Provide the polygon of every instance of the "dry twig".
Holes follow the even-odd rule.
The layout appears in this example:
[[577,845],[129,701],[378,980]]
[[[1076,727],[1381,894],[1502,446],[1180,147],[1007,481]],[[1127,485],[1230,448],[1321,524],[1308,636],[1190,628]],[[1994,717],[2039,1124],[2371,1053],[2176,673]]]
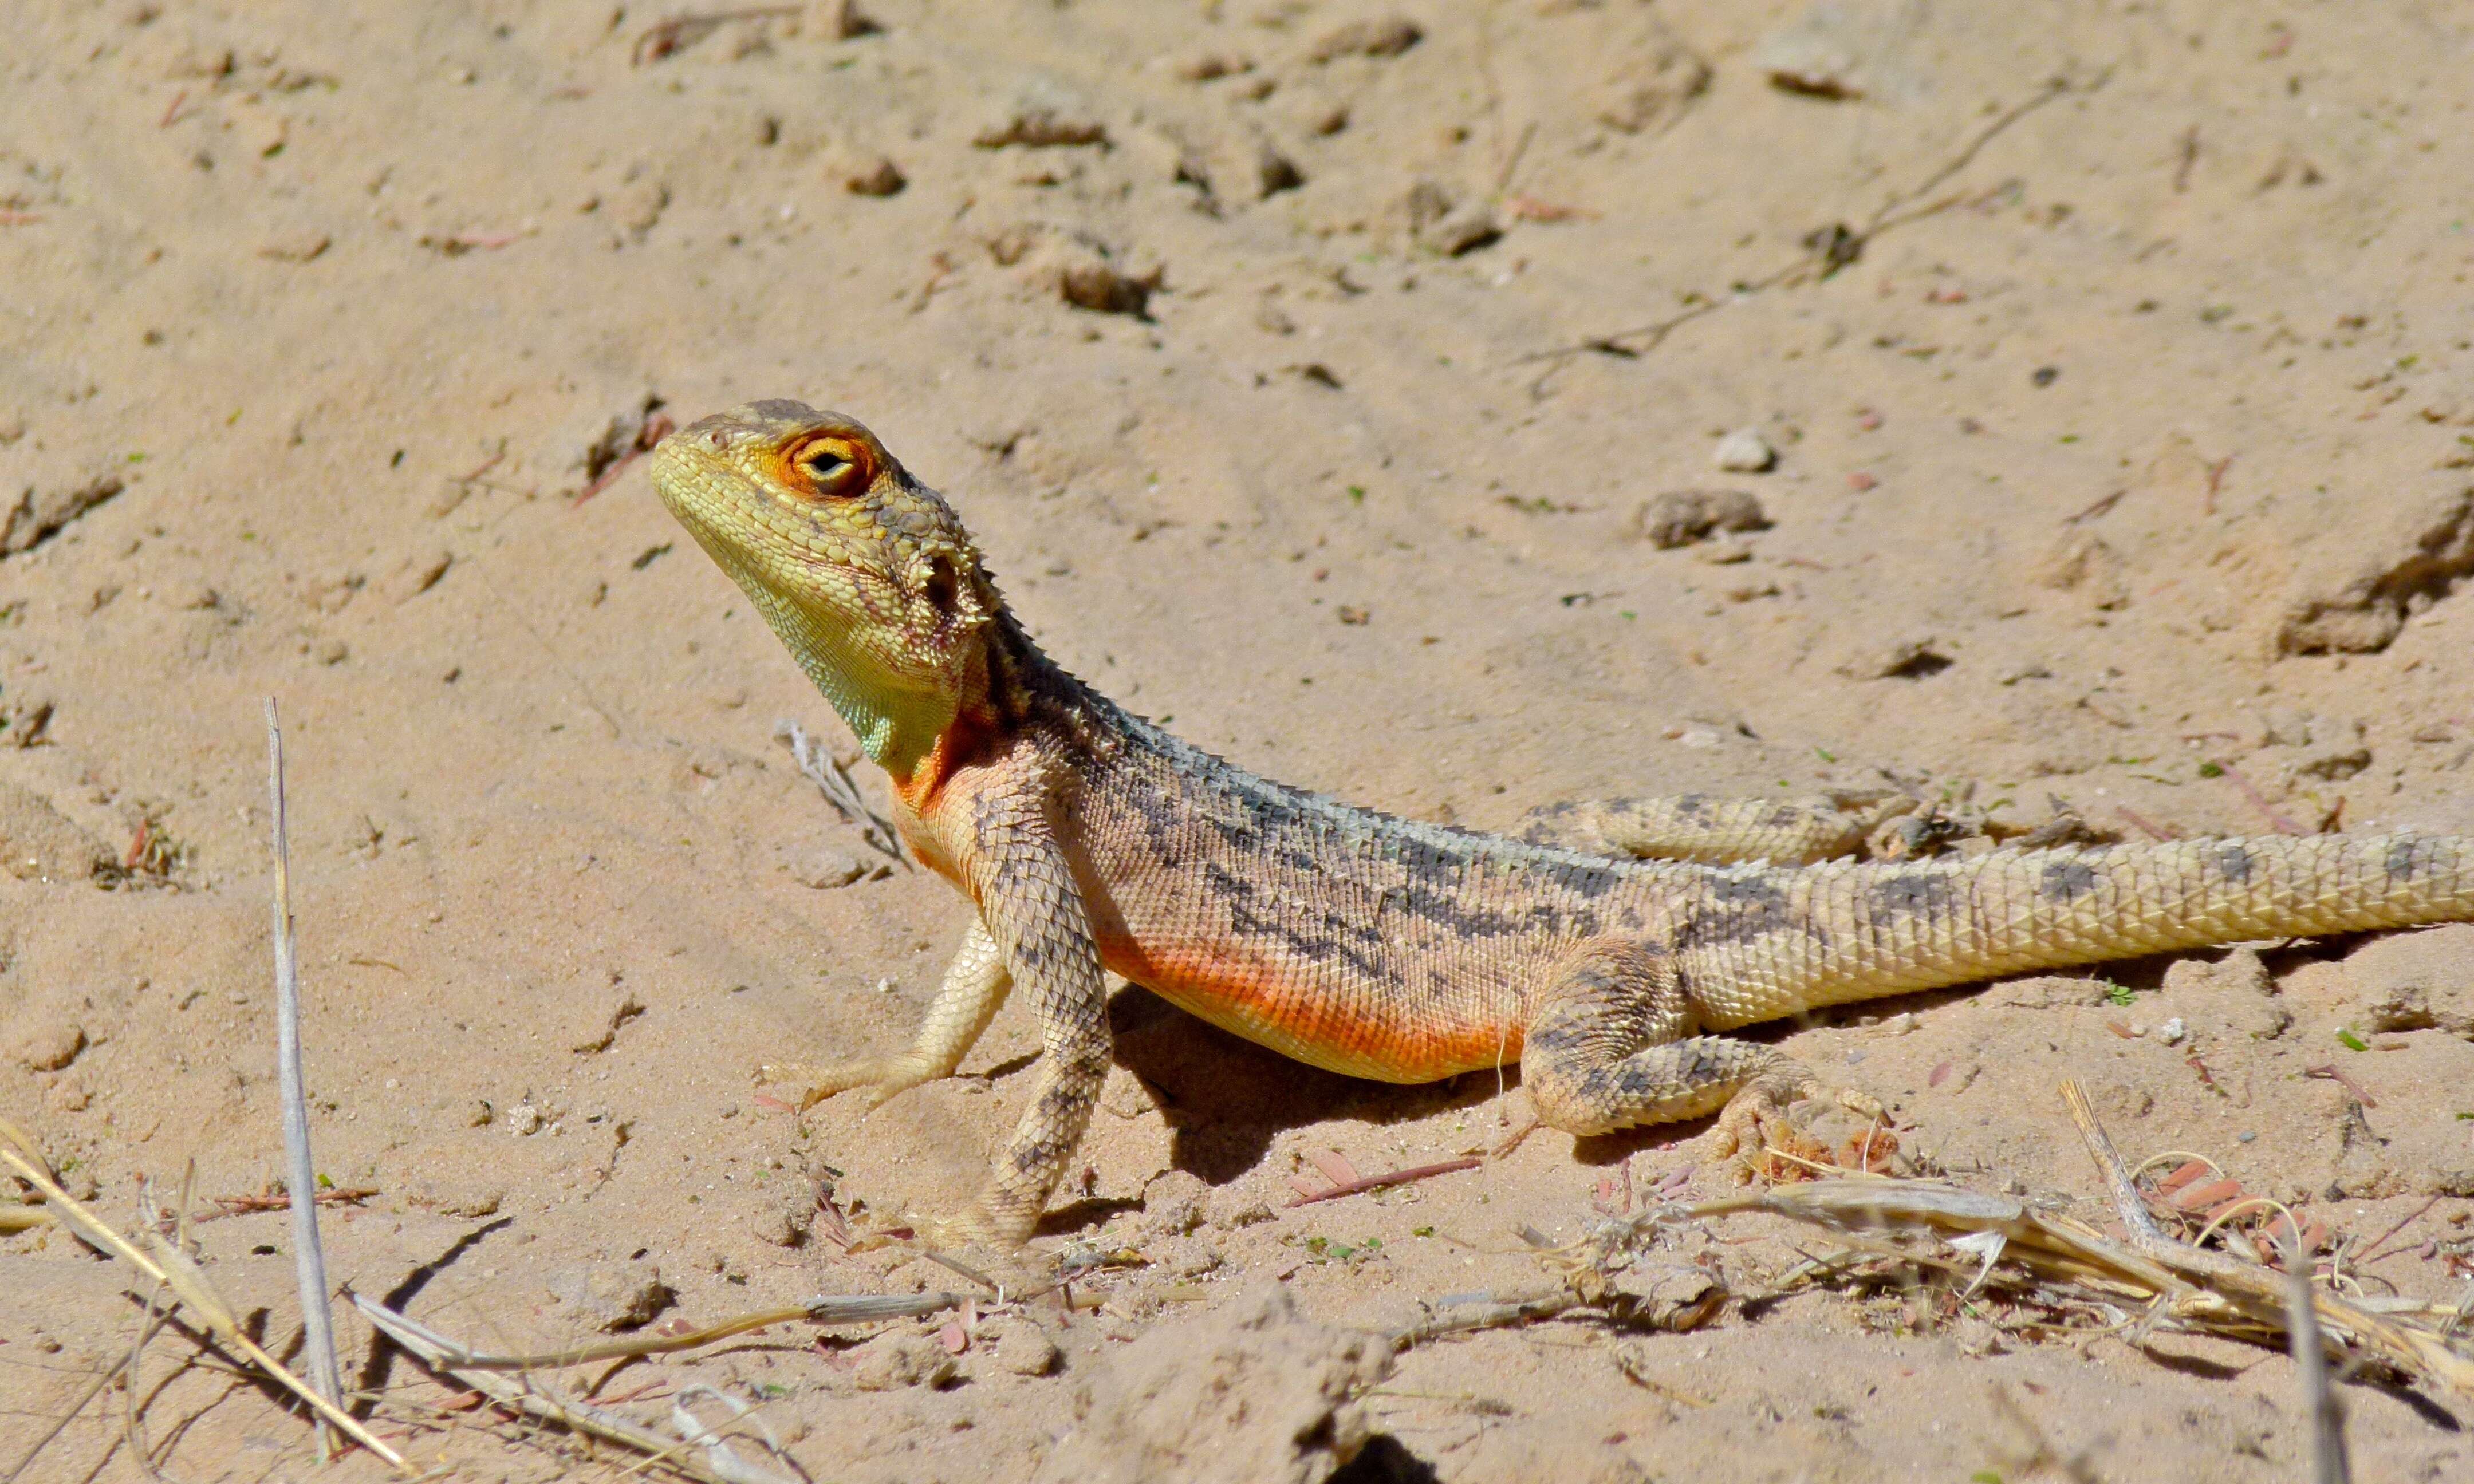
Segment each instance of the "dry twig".
[[1301,1192],[1288,1203],[1291,1209],[1478,1167],[1484,1163],[1483,1158],[1472,1156],[1425,1165],[1411,1167],[1337,1184],[1328,1189],[1311,1192]]
[[[352,1300],[371,1324],[425,1365],[510,1409],[617,1443],[648,1455],[640,1468],[659,1461],[710,1484],[795,1484],[788,1477],[746,1462],[728,1448],[716,1430],[696,1425],[684,1436],[670,1436],[643,1425],[608,1408],[568,1398],[534,1377],[514,1378],[477,1363],[470,1350],[376,1302],[355,1294]],[[798,1317],[804,1310],[790,1310],[789,1317]]]
[[1589,336],[1574,344],[1519,356],[1514,364],[1546,363],[1545,369],[1531,386],[1532,397],[1542,395],[1546,381],[1574,357],[1592,352],[1630,360],[1646,355],[1683,326],[1768,289],[1825,279],[1858,260],[1873,239],[1883,232],[1946,211],[1971,200],[1964,192],[1912,206],[1966,169],[1995,138],[2030,114],[2073,91],[2093,91],[2109,82],[2109,70],[2083,84],[2057,77],[1980,128],[1956,154],[1916,186],[1888,196],[1859,228],[1834,223],[1806,236],[1803,255],[1759,277],[1734,284],[1724,297],[1695,292],[1686,297],[1686,308],[1662,320],[1632,328]]
[[798,767],[846,822],[860,826],[863,842],[907,868],[910,864],[901,847],[895,826],[871,809],[848,771],[798,723],[785,718],[776,724],[774,735],[789,751]]

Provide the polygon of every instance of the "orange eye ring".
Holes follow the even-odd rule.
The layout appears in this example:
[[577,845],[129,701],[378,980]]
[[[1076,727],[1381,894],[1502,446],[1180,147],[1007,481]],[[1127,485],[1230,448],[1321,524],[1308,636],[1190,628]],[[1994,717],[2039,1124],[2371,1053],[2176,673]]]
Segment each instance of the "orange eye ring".
[[813,437],[789,451],[787,462],[797,482],[821,498],[853,498],[863,492],[875,481],[875,461],[864,443],[838,437]]

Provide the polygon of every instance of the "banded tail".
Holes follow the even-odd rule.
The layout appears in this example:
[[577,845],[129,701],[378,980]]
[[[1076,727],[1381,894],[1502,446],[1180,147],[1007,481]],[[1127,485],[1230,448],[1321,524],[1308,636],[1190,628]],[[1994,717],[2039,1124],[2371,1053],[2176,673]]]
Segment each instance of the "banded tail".
[[1827,864],[1787,873],[1764,867],[1699,872],[1676,928],[1676,944],[1706,1027],[1724,1030],[1813,1007],[2048,969],[2259,939],[2307,937],[2474,919],[2474,838],[2405,834],[2195,840],[2106,849],[1996,851],[1973,858],[1900,864]]

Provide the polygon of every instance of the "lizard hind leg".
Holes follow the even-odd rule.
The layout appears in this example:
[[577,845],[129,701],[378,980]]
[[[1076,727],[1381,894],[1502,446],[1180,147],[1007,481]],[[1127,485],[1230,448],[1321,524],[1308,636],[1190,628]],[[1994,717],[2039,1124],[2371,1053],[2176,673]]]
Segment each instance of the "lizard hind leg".
[[798,1085],[803,1090],[798,1106],[803,1111],[844,1091],[865,1088],[864,1108],[871,1111],[901,1091],[952,1075],[1007,999],[1012,981],[1002,952],[983,924],[975,919],[949,967],[941,986],[910,1047],[897,1056],[859,1059],[819,1066],[797,1064],[767,1064],[759,1069],[760,1082]]
[[1598,939],[1583,945],[1564,961],[1531,1013],[1523,1042],[1523,1078],[1542,1123],[1582,1137],[1720,1113],[1710,1153],[1739,1182],[1758,1172],[1772,1148],[1818,1161],[1832,1152],[1805,1132],[1811,1109],[1831,1101],[1870,1122],[1882,1114],[1880,1104],[1858,1092],[1829,1093],[1804,1065],[1765,1045],[1698,1033],[1697,1017],[1673,965],[1659,944],[1636,939]]
[[1802,864],[1862,854],[1869,835],[1889,820],[1914,813],[1920,806],[1916,799],[1888,790],[1840,790],[1824,796],[1793,801],[1693,795],[1604,801],[1577,806],[1587,846],[1621,855],[1716,864],[1765,861],[1780,864]]

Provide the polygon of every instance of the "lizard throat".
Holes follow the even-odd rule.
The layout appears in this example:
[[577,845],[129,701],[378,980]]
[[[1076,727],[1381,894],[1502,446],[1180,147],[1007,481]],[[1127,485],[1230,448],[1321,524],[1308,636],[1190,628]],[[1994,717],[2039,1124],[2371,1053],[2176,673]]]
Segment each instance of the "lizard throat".
[[741,587],[816,687],[851,730],[871,760],[898,778],[910,775],[934,750],[955,718],[958,702],[950,694],[891,683],[870,683],[867,677],[877,666],[846,638],[839,626],[818,622],[803,609],[775,595],[761,582],[741,580]]

